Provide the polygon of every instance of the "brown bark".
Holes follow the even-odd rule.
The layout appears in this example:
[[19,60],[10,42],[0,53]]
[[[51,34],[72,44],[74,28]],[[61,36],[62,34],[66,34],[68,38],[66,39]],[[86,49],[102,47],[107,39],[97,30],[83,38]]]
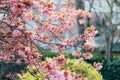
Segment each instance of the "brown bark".
[[109,40],[107,40],[106,43],[106,59],[109,64],[111,61],[111,45]]

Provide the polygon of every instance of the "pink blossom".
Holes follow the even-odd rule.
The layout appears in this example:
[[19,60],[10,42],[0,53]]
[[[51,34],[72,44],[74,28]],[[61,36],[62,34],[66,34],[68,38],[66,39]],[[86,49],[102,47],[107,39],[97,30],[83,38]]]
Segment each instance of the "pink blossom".
[[20,50],[18,50],[18,53],[21,57],[26,58],[28,56],[26,56],[24,51]]
[[84,24],[85,22],[85,20],[79,20],[80,25],[81,24]]
[[88,35],[92,37],[96,36],[97,33],[98,35],[98,31],[94,31]]
[[22,32],[18,30],[14,29],[16,30],[13,30],[12,34],[14,35],[12,36],[17,36],[15,37],[20,36],[22,35]]
[[19,59],[15,62],[18,64],[21,64],[21,61]]
[[90,18],[94,17],[93,16],[93,14],[91,13],[87,13],[87,16]]
[[77,51],[73,51],[72,55],[75,57],[80,57],[81,55],[81,53],[78,49]]
[[64,65],[66,62],[65,56],[63,55],[61,55],[57,57],[53,60],[55,61],[57,65],[64,66]]
[[5,7],[7,5],[5,4],[0,4],[0,7]]
[[[45,78],[48,78],[50,80],[77,80],[75,79],[74,78],[68,70],[56,70],[54,74],[50,74],[46,76],[48,77]],[[46,80],[47,80],[48,79],[46,79]]]
[[92,40],[87,40],[84,45],[83,48],[85,48],[87,50],[91,49],[94,50],[94,41]]
[[83,55],[85,59],[90,59],[94,56],[90,53],[92,52],[85,52]]
[[21,25],[16,28],[20,29],[24,29],[24,27],[25,26]]
[[47,62],[47,63],[43,65],[43,69],[45,72],[54,73],[54,72],[56,69],[56,63],[53,61],[49,62]]
[[83,58],[79,58],[78,61],[79,63],[83,62]]
[[30,52],[31,51],[30,47],[25,47],[25,51]]
[[25,13],[24,16],[25,19],[28,20],[32,20],[33,19],[33,15],[30,13]]
[[40,16],[39,15],[35,15],[34,21],[35,20],[37,22],[40,20]]
[[98,62],[94,62],[94,65],[97,70],[101,70],[103,66],[102,67],[102,63],[98,63],[100,62],[96,63]]
[[[56,4],[54,2],[50,2],[43,0],[0,0],[2,1],[0,4],[1,7],[9,7],[10,10],[5,10],[5,15],[7,15],[8,16],[1,17],[3,21],[1,23],[0,32],[1,38],[3,38],[4,39],[0,41],[0,46],[1,50],[0,55],[0,59],[6,62],[7,63],[13,62],[17,64],[21,64],[22,62],[21,61],[27,65],[31,66],[35,65],[40,68],[37,70],[42,70],[44,74],[44,72],[46,72],[45,76],[46,74],[45,80],[82,80],[81,76],[79,77],[76,73],[74,74],[68,70],[64,70],[65,66],[65,64],[67,60],[64,55],[61,55],[54,58],[50,61],[45,61],[47,62],[43,63],[40,60],[42,56],[41,54],[37,52],[37,48],[40,48],[41,53],[44,47],[40,44],[46,44],[46,47],[50,49],[54,49],[59,51],[61,52],[67,48],[65,47],[69,48],[77,44],[77,39],[78,41],[79,36],[74,37],[70,39],[64,39],[64,34],[69,31],[69,30],[76,22],[76,17],[82,18],[86,16],[91,17],[91,15],[82,10],[77,10],[73,8],[73,2],[69,2],[64,5],[61,10],[54,9]],[[93,38],[97,33],[94,26],[90,26],[92,27],[87,28],[84,33],[80,36],[80,40],[86,41],[84,46],[82,47],[87,50],[86,51],[94,48],[93,45],[91,38]],[[80,63],[84,60],[81,57],[81,52],[79,51],[73,51],[72,55],[78,58],[78,62]],[[85,59],[91,59],[93,55],[89,52],[87,52],[83,54],[83,55]],[[95,63],[96,68],[100,69],[99,65]],[[41,14],[45,16],[45,18],[41,19]],[[32,27],[31,31],[28,31],[29,27],[31,27],[32,25]],[[34,26],[39,26],[34,29],[36,30],[32,30]],[[36,24],[35,25],[29,22],[31,21]],[[54,20],[58,23],[53,24]],[[80,23],[84,23],[83,19]],[[5,3],[5,5],[1,4],[1,3]],[[21,57],[14,56],[17,55]],[[9,13],[9,15],[6,14]]]
[[33,5],[35,6],[39,6],[41,4],[37,1],[33,1]]
[[79,36],[77,35],[74,36],[77,38],[79,38]]

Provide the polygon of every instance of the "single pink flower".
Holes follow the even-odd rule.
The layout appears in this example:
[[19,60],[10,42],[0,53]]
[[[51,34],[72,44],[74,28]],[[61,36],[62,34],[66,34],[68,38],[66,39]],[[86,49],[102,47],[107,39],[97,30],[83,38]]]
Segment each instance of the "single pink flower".
[[83,62],[83,58],[79,58],[78,61],[79,63]]
[[66,62],[65,56],[63,55],[61,55],[57,57],[53,60],[55,61],[57,65],[64,66],[64,65]]
[[21,64],[21,61],[19,59],[15,62],[18,64]]
[[25,51],[30,52],[31,51],[30,47],[25,47]]
[[91,13],[87,13],[87,15],[89,18],[93,18],[93,14]]
[[85,20],[79,20],[80,25],[81,24],[84,24],[85,22]]
[[40,19],[40,16],[39,15],[35,15],[34,19],[37,23]]
[[53,61],[49,62],[47,62],[47,63],[43,65],[43,69],[45,72],[54,73],[54,72],[56,69],[56,63]]
[[18,30],[13,30],[12,34],[14,35],[12,36],[21,36],[22,34],[22,32]]
[[85,59],[90,59],[94,56],[90,53],[92,52],[85,52],[83,55]]
[[97,70],[101,70],[103,66],[102,67],[102,63],[97,62],[99,63],[95,62],[94,62],[94,64],[93,64]]
[[24,16],[24,18],[28,20],[32,20],[33,16],[33,14],[29,13],[25,13]]
[[80,57],[81,55],[81,53],[78,49],[77,51],[73,51],[72,56],[76,57]]
[[91,49],[94,50],[94,41],[92,40],[87,40],[84,45],[83,48],[87,50]]

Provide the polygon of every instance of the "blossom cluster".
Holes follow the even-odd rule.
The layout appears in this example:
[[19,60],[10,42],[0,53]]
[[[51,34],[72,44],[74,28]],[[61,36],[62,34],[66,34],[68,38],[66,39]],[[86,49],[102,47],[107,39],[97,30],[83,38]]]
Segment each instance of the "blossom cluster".
[[[80,10],[76,10],[73,8],[74,2],[72,1],[66,1],[66,4],[62,6],[60,10],[57,9],[55,5],[56,5],[55,2],[50,2],[42,0],[4,0],[0,1],[0,10],[3,15],[0,20],[0,62],[10,63],[14,63],[20,65],[24,63],[30,66],[37,66],[37,72],[43,71],[42,70],[48,74],[43,78],[46,80],[87,80],[87,79],[80,76],[75,73],[73,73],[70,71],[66,70],[63,68],[66,62],[66,59],[64,55],[61,55],[55,58],[54,57],[52,61],[47,62],[43,64],[41,59],[44,57],[44,53],[43,55],[42,52],[44,49],[40,43],[47,44],[47,48],[53,48],[59,52],[61,52],[66,49],[72,47],[77,44],[79,43],[76,42],[81,41],[79,42],[85,41],[84,45],[79,44],[82,48],[86,49],[86,51],[94,48],[91,38],[92,38],[96,35],[97,31],[95,31],[95,27],[93,26],[90,27],[85,30],[84,33],[79,36],[68,39],[63,38],[64,34],[72,27],[73,27],[75,23],[75,19],[79,17],[91,17],[91,14],[84,11],[85,10],[78,9]],[[80,63],[84,59],[80,56],[82,56],[86,59],[90,59],[93,57],[92,56],[90,52],[86,52],[82,55],[80,51],[76,51],[72,52],[73,56],[77,57]],[[94,63],[95,66],[98,70],[102,67],[98,68],[98,67],[102,65]],[[54,19],[57,23],[55,25],[53,22]],[[32,31],[27,28],[31,28],[32,26]],[[46,16],[43,20],[42,16]],[[58,66],[62,68],[64,69],[62,69],[58,68]],[[36,23],[33,26],[32,23]],[[57,42],[54,41],[58,40],[57,41]],[[39,50],[40,52],[37,51]]]

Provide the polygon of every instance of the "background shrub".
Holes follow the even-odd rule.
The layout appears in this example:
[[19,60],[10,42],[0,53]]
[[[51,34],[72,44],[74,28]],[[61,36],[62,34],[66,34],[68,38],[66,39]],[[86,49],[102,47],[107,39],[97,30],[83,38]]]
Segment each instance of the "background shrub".
[[41,78],[38,79],[29,72],[27,72],[23,75],[19,75],[20,79],[21,80],[43,80],[45,79]]
[[[21,73],[21,71],[26,71],[26,64],[22,64],[20,65],[13,63],[6,63],[1,61],[0,64],[0,80],[9,80],[13,80],[12,78],[13,76],[14,78],[14,79],[15,80],[18,80],[19,78],[16,73]],[[9,75],[10,77],[11,74],[15,74],[10,78],[8,77],[6,76]]]
[[[101,57],[97,56],[99,57],[95,56],[90,60],[87,60],[88,63],[93,64],[95,62],[102,62],[103,63],[103,67],[101,71],[100,69],[100,71],[103,76],[104,80],[120,80],[120,56],[119,55],[115,56],[117,55],[114,56],[114,54],[111,62],[112,63],[107,64],[106,60],[105,60],[104,56]],[[104,54],[101,54],[99,53],[100,56]]]
[[68,60],[68,61],[66,65],[69,70],[74,71],[77,73],[82,75],[83,76],[88,78],[88,80],[103,80],[103,78],[101,74],[90,64],[86,63],[87,62],[78,63],[76,59],[71,59],[73,60],[69,59]]
[[101,73],[102,73],[105,80],[120,80],[120,60],[118,61],[114,61],[109,64],[104,63],[103,68],[101,71]]

